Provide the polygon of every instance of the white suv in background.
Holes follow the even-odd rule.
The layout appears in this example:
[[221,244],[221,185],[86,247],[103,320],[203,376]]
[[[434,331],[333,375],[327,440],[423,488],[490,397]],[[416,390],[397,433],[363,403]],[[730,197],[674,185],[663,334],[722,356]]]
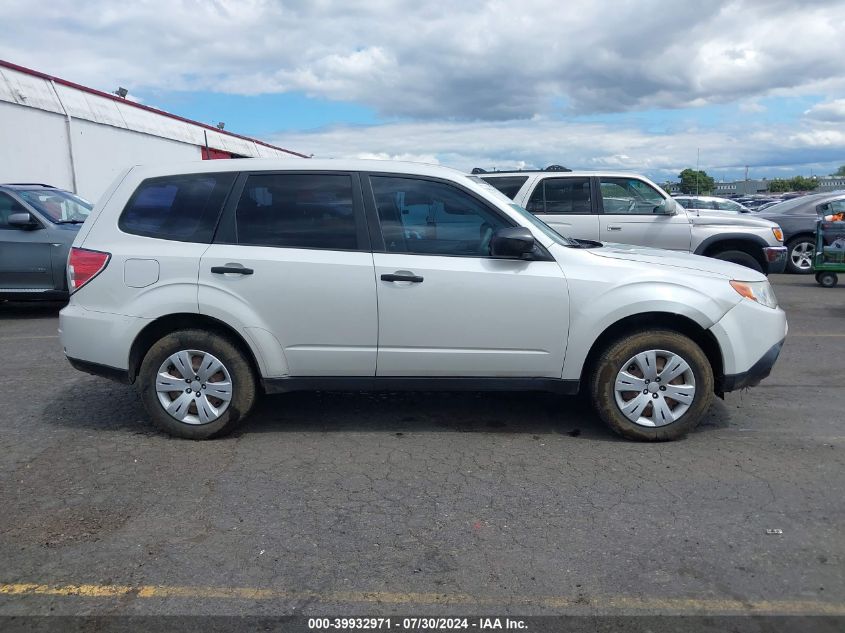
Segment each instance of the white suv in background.
[[783,231],[776,223],[762,218],[702,209],[687,210],[655,184],[643,176],[621,172],[581,172],[544,170],[536,171],[479,173],[479,177],[488,182],[562,234],[577,239],[638,245],[692,253],[739,264],[767,274],[784,272],[788,251],[783,244]]
[[632,247],[590,245],[565,239],[478,178],[437,166],[383,161],[222,160],[165,167],[134,167],[115,182],[80,230],[69,257],[70,304],[61,312],[60,337],[69,361],[81,370],[135,384],[154,425],[176,436],[199,439],[226,433],[247,417],[260,393],[299,390],[549,390],[566,395],[587,389],[601,418],[616,432],[633,439],[657,440],[678,438],[696,426],[715,394],[753,385],[769,374],[788,329],[766,277],[745,267],[692,255]]

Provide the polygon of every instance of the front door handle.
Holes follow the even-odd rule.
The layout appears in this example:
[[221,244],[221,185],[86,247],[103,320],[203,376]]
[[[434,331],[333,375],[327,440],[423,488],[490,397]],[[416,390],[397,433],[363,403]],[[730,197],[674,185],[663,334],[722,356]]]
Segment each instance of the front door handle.
[[245,275],[252,275],[255,271],[252,269],[241,266],[227,265],[225,266],[215,266],[211,267],[211,272],[215,274],[226,274],[231,273]]
[[608,231],[621,231],[622,229],[622,227],[617,225],[609,225],[607,228]]
[[424,277],[415,275],[411,273],[394,273],[392,274],[383,274],[380,276],[381,280],[389,282],[406,282],[419,283],[423,282]]

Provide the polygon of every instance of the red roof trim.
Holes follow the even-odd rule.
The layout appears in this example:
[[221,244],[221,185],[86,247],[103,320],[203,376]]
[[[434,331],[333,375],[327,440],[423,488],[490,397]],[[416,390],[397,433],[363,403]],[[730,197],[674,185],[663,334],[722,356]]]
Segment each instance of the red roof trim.
[[254,143],[299,157],[306,158],[311,158],[304,154],[272,145],[263,141],[230,132],[196,121],[182,117],[138,103],[124,99],[115,95],[84,86],[0,59],[0,67],[4,67],[47,80],[88,93],[109,99],[179,121],[194,125],[222,134]]

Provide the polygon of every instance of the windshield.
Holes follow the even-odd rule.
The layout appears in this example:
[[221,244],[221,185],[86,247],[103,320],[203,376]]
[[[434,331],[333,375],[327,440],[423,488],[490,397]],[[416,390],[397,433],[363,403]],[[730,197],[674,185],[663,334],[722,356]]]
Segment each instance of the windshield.
[[64,222],[75,223],[84,221],[94,206],[81,198],[65,191],[50,189],[38,189],[36,190],[18,190],[17,194],[23,199],[54,222],[60,223]]
[[575,241],[560,234],[534,215],[521,206],[515,203],[503,193],[484,180],[475,176],[467,176],[473,183],[483,188],[488,193],[500,201],[506,204],[533,226],[554,242],[566,246],[579,246]]

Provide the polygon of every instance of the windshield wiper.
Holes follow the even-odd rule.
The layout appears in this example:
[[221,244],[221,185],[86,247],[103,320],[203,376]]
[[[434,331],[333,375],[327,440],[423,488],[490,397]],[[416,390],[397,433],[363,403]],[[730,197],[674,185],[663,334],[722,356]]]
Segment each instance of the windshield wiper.
[[70,219],[66,220],[56,220],[55,223],[58,224],[79,224],[84,223],[85,220],[79,219]]
[[591,240],[578,239],[574,238],[566,237],[571,243],[570,247],[577,248],[581,248],[585,249],[590,248],[596,248],[604,246],[602,242]]

